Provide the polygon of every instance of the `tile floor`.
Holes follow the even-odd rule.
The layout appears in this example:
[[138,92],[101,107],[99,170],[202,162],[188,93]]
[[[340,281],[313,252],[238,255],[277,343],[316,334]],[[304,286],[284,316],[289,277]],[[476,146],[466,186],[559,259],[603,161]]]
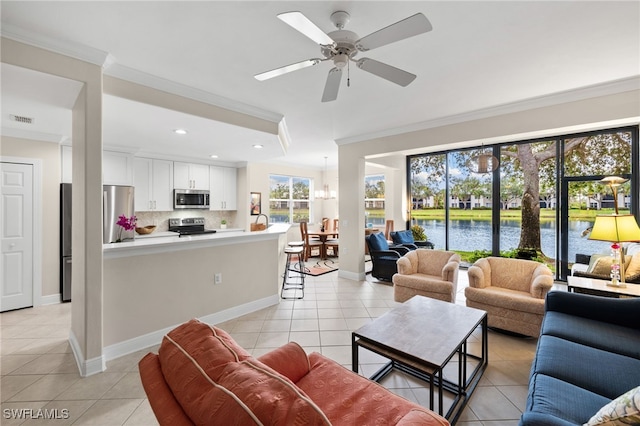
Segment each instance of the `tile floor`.
[[[137,370],[137,361],[152,348],[109,361],[104,373],[85,378],[79,376],[67,339],[70,322],[70,304],[58,304],[0,314],[1,334],[0,357],[2,425],[153,425],[157,423],[143,391]],[[299,343],[308,351],[317,351],[351,368],[350,332],[395,307],[391,285],[380,283],[368,274],[366,281],[358,282],[338,278],[337,272],[308,279],[304,300],[286,300],[275,306],[217,325],[229,332],[244,347],[257,356],[291,340]],[[459,421],[458,425],[516,425],[526,400],[528,375],[537,340],[510,336],[489,331],[489,365]],[[383,380],[383,385],[404,397],[420,404],[428,404],[428,392],[419,381],[400,373],[394,373]],[[361,353],[360,373],[371,374],[381,365],[382,358]],[[457,303],[464,304],[464,290],[467,280],[466,271],[461,271]],[[66,418],[50,420],[40,418],[16,419],[17,412],[34,417],[43,412]]]

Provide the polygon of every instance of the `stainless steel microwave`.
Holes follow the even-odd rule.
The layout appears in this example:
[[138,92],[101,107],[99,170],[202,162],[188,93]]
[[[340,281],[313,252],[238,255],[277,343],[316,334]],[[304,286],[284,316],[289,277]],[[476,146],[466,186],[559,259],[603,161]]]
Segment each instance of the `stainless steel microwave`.
[[210,191],[206,190],[180,189],[174,189],[174,209],[209,209],[210,205]]

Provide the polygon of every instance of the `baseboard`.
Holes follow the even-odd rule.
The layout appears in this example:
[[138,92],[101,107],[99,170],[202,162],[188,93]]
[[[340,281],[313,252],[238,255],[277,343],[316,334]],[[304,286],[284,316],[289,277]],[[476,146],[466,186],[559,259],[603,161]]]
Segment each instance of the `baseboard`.
[[352,280],[357,281],[362,281],[366,279],[366,274],[365,272],[359,273],[351,272],[340,269],[339,268],[338,273],[339,278],[343,278]]
[[[131,339],[107,346],[103,348],[103,358],[107,361],[142,350],[161,343],[163,336],[181,324],[177,324]],[[276,294],[271,296],[227,309],[213,314],[203,316],[199,318],[203,322],[211,324],[216,324],[234,319],[236,318],[279,303],[279,296]]]
[[81,349],[78,341],[73,331],[70,331],[69,340],[70,344],[79,372],[82,377],[87,377],[102,372],[106,370],[106,362],[104,354],[100,357],[98,357],[88,360],[84,360],[84,355]]
[[40,305],[49,305],[61,303],[61,295],[59,292],[58,294],[54,294],[45,296],[41,296],[40,301]]

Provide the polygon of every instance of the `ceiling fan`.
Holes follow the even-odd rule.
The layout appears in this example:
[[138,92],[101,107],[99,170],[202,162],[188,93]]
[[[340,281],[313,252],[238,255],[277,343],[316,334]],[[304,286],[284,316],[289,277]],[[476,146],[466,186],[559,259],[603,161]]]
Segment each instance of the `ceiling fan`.
[[343,68],[348,67],[349,62],[353,61],[358,68],[404,87],[411,83],[417,76],[387,64],[368,58],[354,59],[358,52],[364,52],[433,30],[430,21],[420,12],[361,38],[356,33],[343,29],[350,19],[350,15],[343,11],[335,11],[330,18],[332,23],[336,26],[337,30],[326,34],[304,15],[298,11],[280,13],[277,17],[318,44],[323,57],[313,58],[261,73],[254,76],[259,81],[265,80],[327,61],[333,61],[334,67],[329,71],[322,98],[322,103],[337,99]]

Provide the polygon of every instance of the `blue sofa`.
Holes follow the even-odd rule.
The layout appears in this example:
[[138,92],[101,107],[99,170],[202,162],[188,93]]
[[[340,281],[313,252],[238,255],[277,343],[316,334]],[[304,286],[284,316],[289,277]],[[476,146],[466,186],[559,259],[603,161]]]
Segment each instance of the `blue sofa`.
[[545,311],[535,357],[531,369],[526,410],[522,415],[519,425],[583,425],[604,406],[624,393],[640,385],[640,298],[628,299],[619,299],[558,291],[551,291],[546,298]]

